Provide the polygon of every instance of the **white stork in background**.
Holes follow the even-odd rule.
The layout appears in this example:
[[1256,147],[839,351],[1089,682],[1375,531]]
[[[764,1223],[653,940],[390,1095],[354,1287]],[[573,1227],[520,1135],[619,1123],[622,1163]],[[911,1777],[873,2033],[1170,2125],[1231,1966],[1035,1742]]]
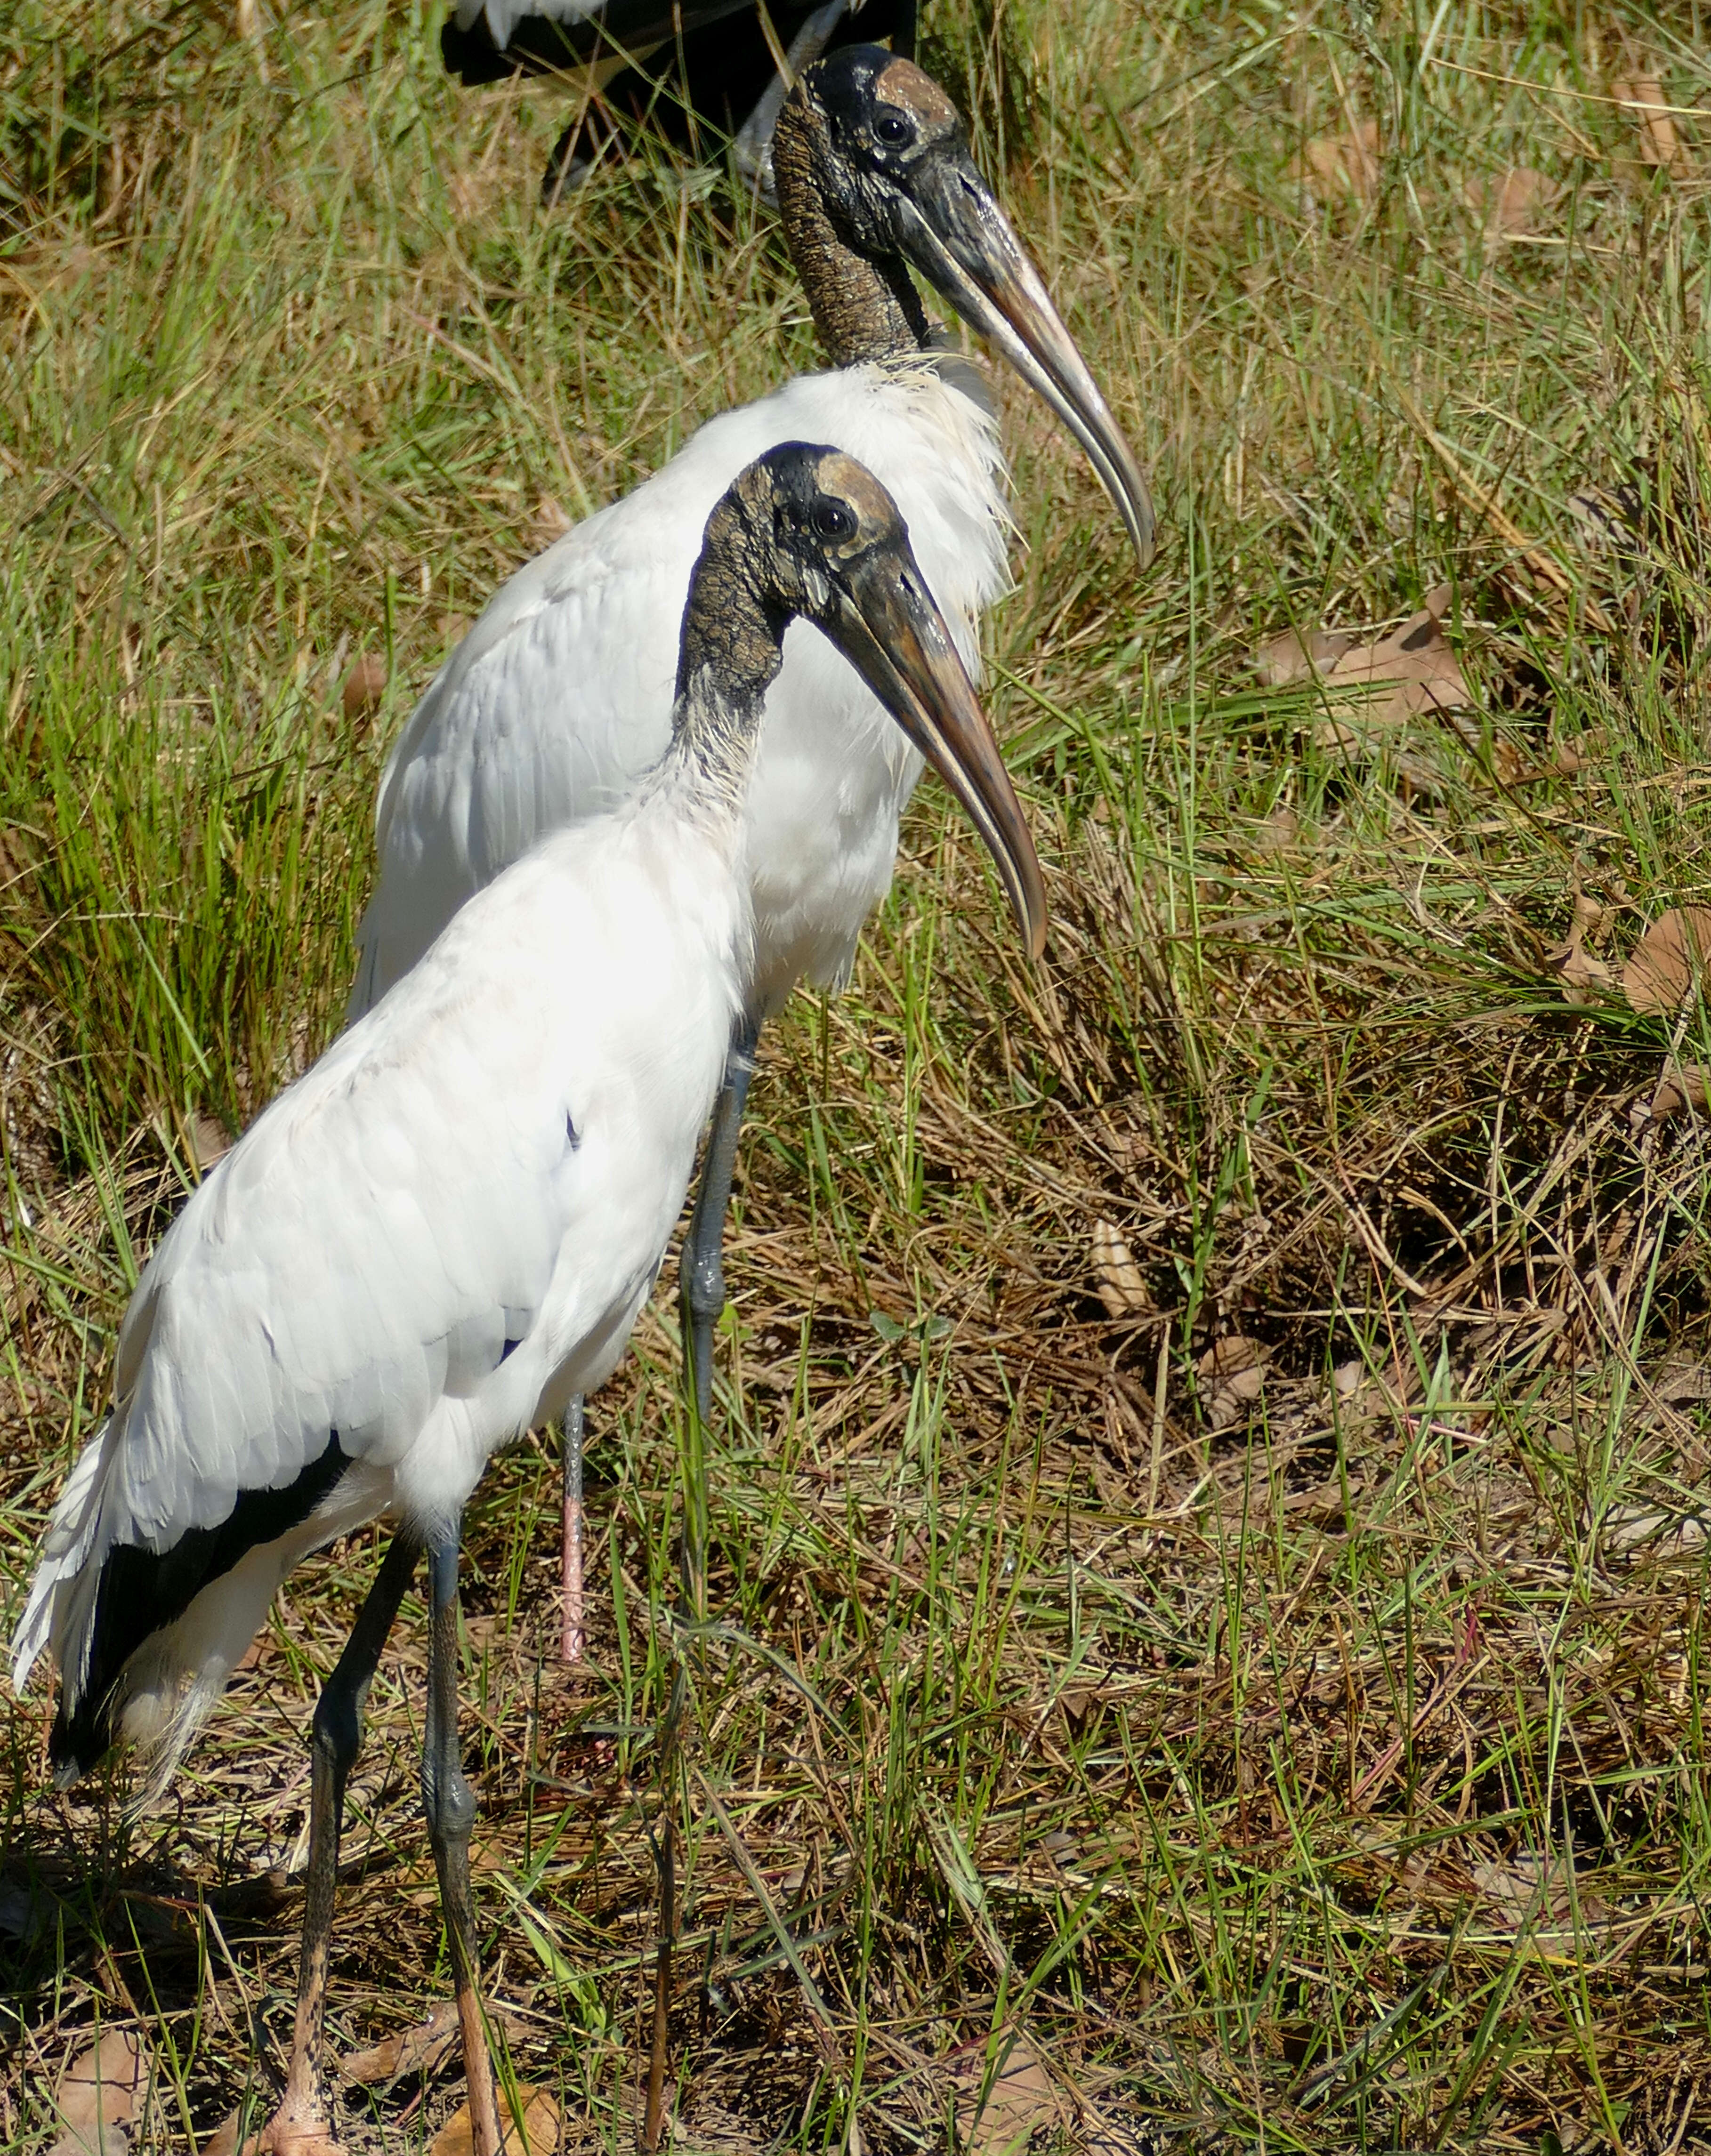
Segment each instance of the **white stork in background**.
[[585,103],[554,146],[541,187],[548,206],[581,184],[603,157],[623,154],[626,131],[645,127],[683,152],[705,158],[728,137],[739,172],[766,182],[771,134],[789,83],[777,64],[782,53],[791,80],[828,49],[856,41],[890,40],[894,53],[913,58],[917,0],[771,0],[766,23],[757,0],[460,0],[440,34],[446,69],[472,87],[522,74],[559,75],[580,86]]
[[120,1333],[111,1415],[78,1460],[53,1517],[13,1645],[15,1684],[49,1648],[62,1675],[50,1753],[62,1786],[89,1768],[121,1733],[147,1747],[163,1782],[295,1563],[314,1548],[384,1514],[396,1536],[314,1717],[310,1847],[297,2021],[286,2094],[261,2143],[280,2156],[327,2156],[336,2148],[321,2085],[322,2013],[342,1802],[372,1673],[424,1547],[432,1614],[422,1785],[450,1948],[479,2156],[498,2156],[494,2081],[482,2032],[468,1847],[475,1803],[460,1770],[455,1690],[458,1549],[463,1508],[494,1450],[610,1373],[659,1267],[748,992],[752,919],[742,811],[765,692],[779,671],[787,624],[797,615],[834,641],[963,803],[993,852],[1032,952],[1044,942],[1040,869],[999,754],[890,496],[847,455],[796,443],[776,449],[742,474],[712,511],[688,592],[668,748],[628,803],[551,837],[466,906],[415,969],[260,1116],[193,1194],[145,1268]]
[[[361,960],[350,1009],[358,1014],[408,970],[462,903],[546,832],[607,811],[660,754],[669,735],[675,629],[706,513],[738,470],[781,439],[830,439],[867,465],[898,501],[927,578],[972,671],[979,666],[978,617],[1006,585],[1005,473],[994,418],[970,368],[946,357],[909,275],[917,269],[1075,431],[1120,511],[1143,565],[1150,556],[1154,519],[1144,479],[1030,261],[973,161],[960,115],[937,85],[908,61],[865,45],[840,49],[807,70],[783,108],[773,147],[784,227],[834,371],[797,377],[764,398],[711,420],[654,478],[568,533],[504,585],[427,691],[392,752],[377,806],[378,881],[358,932]],[[741,1014],[682,1262],[685,1335],[703,1419],[710,1405],[712,1328],[726,1300],[720,1248],[758,1030],[804,976],[824,984],[845,978],[865,919],[890,888],[901,815],[922,767],[856,673],[824,640],[798,629],[768,699],[744,829],[757,929]],[[580,1399],[567,1413],[564,1650],[573,1659],[580,1645]]]

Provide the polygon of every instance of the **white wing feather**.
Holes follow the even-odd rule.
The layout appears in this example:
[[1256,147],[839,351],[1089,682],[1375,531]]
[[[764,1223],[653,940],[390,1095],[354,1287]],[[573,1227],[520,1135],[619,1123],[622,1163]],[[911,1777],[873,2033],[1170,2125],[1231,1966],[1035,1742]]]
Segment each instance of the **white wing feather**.
[[555,840],[465,911],[417,971],[267,1110],[194,1194],[150,1260],[122,1331],[114,1414],[78,1461],[55,1513],[14,1645],[16,1683],[48,1643],[68,1673],[82,1670],[100,1558],[117,1543],[167,1550],[189,1529],[220,1524],[242,1491],[284,1487],[324,1451],[331,1431],[360,1470],[317,1540],[389,1508],[426,1526],[455,1515],[494,1448],[569,1392],[593,1389],[615,1363],[681,1205],[698,1134],[720,1078],[738,995],[736,954],[745,919],[730,870],[690,828],[650,823],[645,803],[633,818]]
[[[990,414],[925,362],[797,377],[769,397],[712,420],[651,480],[569,532],[504,585],[427,691],[393,751],[377,810],[379,880],[358,934],[362,958],[350,1009],[358,1014],[407,971],[459,906],[544,833],[600,815],[626,797],[667,745],[681,618],[707,515],[741,469],[772,446],[794,439],[830,444],[860,459],[898,501],[921,567],[971,666],[978,665],[977,615],[1004,588],[1005,517],[1000,455]],[[756,914],[754,1001],[764,1015],[804,971],[825,979],[845,966],[866,916],[890,885],[898,815],[921,767],[888,716],[832,647],[799,622],[788,634],[784,670],[771,691],[744,814]]]

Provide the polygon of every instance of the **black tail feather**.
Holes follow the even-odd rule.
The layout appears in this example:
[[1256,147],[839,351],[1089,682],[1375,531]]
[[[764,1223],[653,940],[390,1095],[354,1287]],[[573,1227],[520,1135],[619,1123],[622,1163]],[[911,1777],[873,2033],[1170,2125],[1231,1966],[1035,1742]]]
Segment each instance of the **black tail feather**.
[[56,1782],[65,1787],[95,1765],[114,1741],[114,1717],[123,1700],[119,1684],[126,1666],[150,1639],[177,1621],[203,1589],[232,1570],[251,1549],[278,1539],[306,1521],[331,1492],[350,1464],[334,1430],[320,1455],[306,1465],[290,1483],[278,1488],[240,1491],[227,1519],[215,1526],[190,1528],[167,1550],[158,1553],[133,1545],[112,1548],[103,1562],[97,1589],[86,1672],[71,1706],[64,1679],[49,1747]]

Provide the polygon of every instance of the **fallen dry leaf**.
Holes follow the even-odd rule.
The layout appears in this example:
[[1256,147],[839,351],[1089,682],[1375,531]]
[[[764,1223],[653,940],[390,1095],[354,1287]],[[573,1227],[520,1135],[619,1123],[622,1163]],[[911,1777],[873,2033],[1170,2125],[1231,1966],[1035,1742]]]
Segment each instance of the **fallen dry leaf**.
[[1611,83],[1611,94],[1619,106],[1636,121],[1641,161],[1645,166],[1678,173],[1685,172],[1692,162],[1678,131],[1660,81],[1648,78],[1636,78]]
[[984,2106],[976,2111],[986,2063],[984,2046],[972,2048],[950,2061],[951,2072],[964,2090],[957,2101],[958,2138],[966,2156],[1022,2156],[1036,2128],[1054,2123],[1061,2118],[1058,2099],[1041,2061],[1026,2038],[1018,2038],[1000,2067]]
[[1546,952],[1545,962],[1562,986],[1565,1002],[1575,1008],[1584,1008],[1594,1000],[1595,992],[1611,987],[1615,978],[1612,969],[1585,946],[1607,931],[1612,911],[1590,899],[1577,888],[1574,895],[1573,918],[1568,939]]
[[1697,979],[1711,963],[1711,908],[1670,909],[1645,932],[1622,973],[1621,985],[1631,1008],[1642,1014],[1662,1014],[1678,1010],[1693,991]]
[[529,528],[530,542],[538,550],[543,550],[564,536],[572,527],[573,520],[557,498],[543,491],[537,501]]
[[358,658],[346,675],[341,692],[342,710],[347,721],[353,722],[373,713],[379,706],[388,685],[388,674],[384,659],[378,654],[368,654]]
[[1690,1108],[1699,1113],[1711,1113],[1711,1069],[1699,1063],[1670,1065],[1647,1104],[1652,1118],[1661,1119]]
[[200,1111],[193,1111],[187,1119],[187,1133],[198,1171],[205,1174],[230,1147],[233,1140],[225,1127],[214,1118]]
[[1214,1430],[1224,1429],[1238,1419],[1243,1409],[1257,1399],[1264,1389],[1264,1364],[1271,1351],[1261,1343],[1241,1336],[1229,1336],[1216,1342],[1195,1364],[1208,1426]]
[[1570,1944],[1575,1938],[1575,1917],[1577,1910],[1582,1927],[1589,1931],[1608,1925],[1611,1911],[1603,1898],[1571,1876],[1569,1866],[1561,1858],[1546,1860],[1529,1852],[1506,1860],[1472,1865],[1472,1878],[1498,1929],[1513,1934],[1528,1927],[1536,1943],[1560,1947]]
[[1268,639],[1254,654],[1253,665],[1267,685],[1281,687],[1315,677],[1333,689],[1368,691],[1347,718],[1324,719],[1314,727],[1315,740],[1351,754],[1369,748],[1369,730],[1393,727],[1427,711],[1456,712],[1474,701],[1457,660],[1441,633],[1441,622],[1450,604],[1451,588],[1442,584],[1430,592],[1421,609],[1395,629],[1371,643],[1360,644],[1345,632],[1290,630]]
[[432,2075],[458,2041],[459,2025],[455,2003],[449,2000],[436,2005],[424,2021],[396,2033],[367,2050],[347,2055],[338,2064],[342,2077],[363,2086],[383,2089],[407,2072],[419,2070]]
[[[383,2089],[408,2073],[419,2071],[427,2076],[435,2073],[459,2041],[459,2024],[455,2003],[448,1999],[434,2006],[425,2020],[397,2032],[368,2050],[347,2055],[340,2062],[341,2076],[365,2087]],[[521,2034],[521,2025],[501,2010],[490,2010],[490,2020],[512,2041]],[[473,1635],[477,1619],[468,1628]]]
[[141,2040],[129,2030],[112,2029],[67,2065],[55,2091],[54,2104],[67,2132],[54,2145],[49,2156],[126,2156],[131,2143],[124,2128],[134,2120],[146,2079],[146,2059]]
[[1316,137],[1308,142],[1293,168],[1294,177],[1304,182],[1318,201],[1327,204],[1350,194],[1364,203],[1375,199],[1379,182],[1379,128],[1376,120],[1367,120],[1344,131]]
[[[560,2115],[555,2100],[545,2091],[519,2085],[516,2092],[522,2107],[522,2131],[520,2135],[502,2090],[498,2093],[505,2156],[551,2156],[558,2147],[561,2135]],[[474,2156],[475,2143],[471,2114],[467,2102],[444,2125],[429,2146],[428,2156]]]
[[1255,652],[1252,663],[1264,686],[1284,687],[1316,675],[1327,676],[1355,640],[1348,633],[1315,629],[1304,637],[1292,628],[1267,639]]
[[1333,687],[1369,685],[1380,690],[1363,705],[1359,714],[1361,722],[1390,726],[1430,710],[1452,711],[1467,706],[1473,700],[1454,654],[1442,636],[1440,620],[1450,604],[1450,588],[1445,584],[1430,593],[1422,608],[1397,629],[1370,644],[1354,645],[1338,660],[1328,678]]
[[1484,225],[1487,244],[1537,233],[1547,223],[1562,194],[1562,186],[1533,167],[1513,167],[1503,175],[1482,174],[1471,177],[1464,185],[1464,201]]
[[1092,1270],[1093,1284],[1103,1306],[1113,1319],[1151,1312],[1155,1306],[1142,1273],[1127,1243],[1113,1224],[1102,1220],[1096,1224],[1092,1239]]

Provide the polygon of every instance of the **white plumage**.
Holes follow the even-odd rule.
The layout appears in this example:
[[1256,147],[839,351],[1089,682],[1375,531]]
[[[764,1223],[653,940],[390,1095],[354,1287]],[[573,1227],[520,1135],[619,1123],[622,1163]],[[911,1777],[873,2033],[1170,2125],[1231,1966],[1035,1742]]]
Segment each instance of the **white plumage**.
[[[827,439],[866,465],[899,501],[923,571],[971,671],[978,666],[979,618],[1005,586],[1005,475],[992,413],[973,370],[943,354],[910,279],[916,268],[981,330],[1079,436],[1145,558],[1151,547],[1152,509],[1143,478],[1027,256],[972,160],[960,115],[937,85],[905,59],[858,45],[808,67],[779,117],[772,151],[786,237],[837,371],[806,377],[709,424],[652,480],[569,533],[505,585],[429,689],[393,751],[378,804],[378,884],[361,926],[353,1016],[405,973],[457,907],[543,832],[605,812],[660,752],[668,724],[674,632],[702,519],[743,464],[782,440]],[[771,691],[745,815],[743,855],[754,916],[752,968],[683,1268],[685,1316],[700,1412],[711,1408],[712,1327],[725,1299],[720,1246],[754,1036],[801,978],[839,985],[894,871],[899,819],[922,767],[850,666],[798,627]],[[566,1424],[564,1650],[579,1651],[580,1408]]]
[[[832,441],[869,469],[899,503],[917,558],[972,674],[979,670],[978,617],[1005,584],[1004,469],[990,414],[923,356],[796,378],[763,399],[709,421],[653,479],[568,532],[502,587],[427,691],[390,757],[377,811],[379,880],[361,926],[353,1015],[366,1009],[412,966],[453,912],[544,832],[604,813],[629,793],[668,737],[677,627],[701,527],[714,503],[748,462],[784,440]],[[844,658],[801,623],[787,634],[783,670],[770,692],[743,822],[757,931],[747,998],[757,1019],[771,1015],[799,977],[834,983],[847,970],[864,921],[890,887],[900,818],[922,762]]]
[[352,1465],[312,1515],[204,1591],[127,1679],[125,1732],[175,1749],[219,1691],[285,1573],[307,1550],[383,1512],[424,1522],[454,1521],[496,1447],[604,1379],[616,1363],[676,1218],[740,1000],[748,911],[733,816],[709,816],[680,773],[614,817],[557,834],[464,911],[413,975],[269,1108],[196,1191],[146,1267],[120,1338],[112,1417],[81,1456],[55,1515],[13,1647],[18,1686],[49,1640],[74,1684],[84,1668],[100,1559],[117,1544],[163,1551],[229,1518],[239,1491],[283,1490],[322,1455],[331,1430]]
[[508,45],[516,27],[528,18],[537,16],[556,23],[580,25],[606,13],[606,0],[460,0],[454,12],[458,28],[467,32],[484,19],[495,45],[501,50]]
[[745,470],[709,517],[684,617],[670,748],[635,794],[610,813],[555,834],[473,897],[408,976],[256,1121],[192,1197],[146,1267],[120,1335],[111,1416],[75,1464],[46,1537],[14,1643],[14,1683],[50,1648],[63,1680],[49,1751],[63,1780],[75,1779],[121,1731],[151,1748],[160,1782],[256,1630],[285,1573],[313,1547],[384,1512],[398,1531],[315,1713],[304,1947],[290,2076],[263,2143],[277,2156],[332,2150],[321,2071],[323,1999],[345,1780],[360,1744],[362,1703],[388,1629],[425,1545],[431,1613],[422,1786],[446,1919],[479,2156],[501,2156],[497,2107],[475,1975],[477,1932],[467,1852],[475,1803],[462,1775],[456,1725],[456,1567],[462,1509],[496,1448],[608,1376],[621,1352],[676,1219],[752,969],[741,812],[765,689],[778,674],[787,624],[803,616],[840,644],[946,777],[991,846],[1035,952],[1045,931],[1040,870],[1000,757],[888,496],[847,456],[794,443]]

